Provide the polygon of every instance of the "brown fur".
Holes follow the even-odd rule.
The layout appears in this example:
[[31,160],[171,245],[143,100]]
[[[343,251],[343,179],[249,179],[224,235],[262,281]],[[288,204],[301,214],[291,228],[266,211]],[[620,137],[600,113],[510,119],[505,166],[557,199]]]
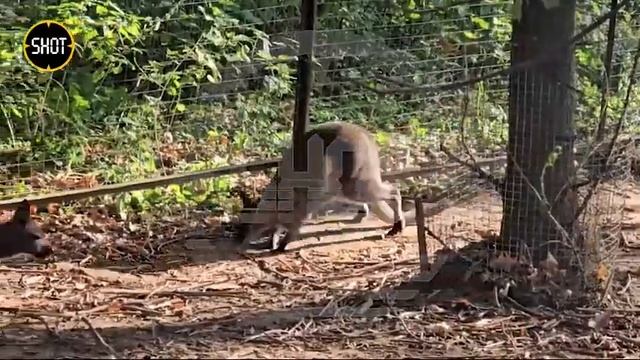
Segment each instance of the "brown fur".
[[40,258],[45,257],[51,253],[51,248],[46,236],[36,222],[32,219],[30,209],[30,203],[25,199],[20,203],[11,220],[0,225],[0,258],[7,257],[22,253],[28,253]]
[[[303,185],[308,187],[308,198],[317,200],[308,202],[307,206],[293,203],[292,181],[301,178],[293,174],[293,156],[291,148],[285,150],[279,169],[279,178],[267,186],[258,207],[258,212],[250,215],[250,225],[243,241],[244,246],[258,239],[265,231],[283,227],[287,228],[287,233],[278,250],[283,250],[287,243],[298,239],[302,221],[329,202],[338,202],[369,206],[377,217],[390,224],[394,224],[394,231],[403,229],[408,221],[415,219],[415,210],[402,213],[401,196],[395,186],[382,180],[378,147],[372,135],[365,129],[357,125],[340,122],[332,122],[319,125],[307,132],[305,136],[308,146],[308,174],[302,176],[308,181]],[[283,210],[287,211],[287,205],[291,209],[290,219],[282,220]],[[389,206],[387,201],[393,201],[394,207]],[[279,198],[275,200],[276,191]],[[270,213],[264,212],[271,209]]]

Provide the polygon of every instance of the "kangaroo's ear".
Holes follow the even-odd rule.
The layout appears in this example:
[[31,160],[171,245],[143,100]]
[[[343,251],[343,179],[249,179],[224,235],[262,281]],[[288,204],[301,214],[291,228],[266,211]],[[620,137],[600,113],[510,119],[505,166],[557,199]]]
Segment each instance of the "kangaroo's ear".
[[30,212],[30,204],[28,200],[24,199],[18,206],[14,213],[12,220],[14,222],[25,224],[26,223],[31,219]]

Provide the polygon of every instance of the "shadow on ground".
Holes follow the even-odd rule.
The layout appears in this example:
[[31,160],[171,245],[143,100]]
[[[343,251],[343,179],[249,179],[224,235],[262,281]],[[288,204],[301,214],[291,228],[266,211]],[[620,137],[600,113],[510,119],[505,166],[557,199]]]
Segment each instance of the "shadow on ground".
[[[426,351],[433,356],[467,356],[483,354],[483,349],[474,347],[472,342],[455,347],[444,346],[445,338],[438,338],[441,334],[426,334],[424,340],[417,339],[415,333],[443,320],[456,322],[460,315],[468,321],[488,317],[496,317],[505,312],[497,309],[479,311],[462,302],[451,301],[456,297],[449,292],[440,296],[425,296],[414,290],[396,290],[389,288],[375,292],[357,291],[349,295],[337,295],[283,309],[260,310],[236,308],[233,313],[212,312],[194,320],[167,322],[148,321],[143,325],[127,324],[126,316],[118,318],[112,315],[108,324],[104,317],[87,320],[70,318],[62,319],[60,330],[52,319],[39,316],[29,320],[19,315],[8,325],[3,327],[3,340],[0,344],[0,358],[84,358],[112,356],[118,358],[181,357],[295,357],[309,357],[361,357],[376,353],[380,356],[395,357],[418,356]],[[437,311],[425,310],[426,304],[441,304]],[[508,338],[508,334],[498,334],[498,337]],[[414,314],[408,318],[402,314]],[[215,302],[215,296],[209,300]]]
[[[377,357],[384,358],[420,357],[513,356],[563,356],[582,357],[597,354],[597,350],[587,350],[578,339],[588,339],[593,332],[585,323],[591,316],[564,314],[558,322],[559,313],[549,312],[530,313],[481,301],[478,296],[469,301],[474,291],[456,299],[455,283],[447,291],[425,293],[414,289],[384,289],[378,292],[360,291],[348,296],[339,295],[282,309],[258,310],[254,308],[236,308],[232,313],[214,312],[182,321],[154,320],[136,324],[128,323],[126,317],[109,316],[110,322],[96,318],[89,320],[67,318],[60,327],[50,318],[38,317],[28,320],[18,314],[10,324],[3,326],[0,358],[154,358],[258,358],[350,358]],[[629,333],[624,317],[613,317],[604,336],[614,342],[614,355],[632,355],[634,351],[623,337],[616,340],[611,334],[622,331],[629,336],[638,336]],[[552,337],[545,335],[551,325],[554,329]]]
[[[173,227],[170,223],[160,224],[158,229],[150,229],[145,233],[138,229],[134,231],[129,230],[121,223],[109,226],[96,223],[85,226],[59,226],[49,235],[54,246],[54,255],[46,260],[37,262],[69,262],[78,263],[86,267],[101,268],[130,273],[161,272],[187,265],[213,264],[219,262],[245,261],[246,257],[240,251],[238,238],[231,225],[209,224],[202,220],[177,223]],[[382,239],[381,235],[390,227],[376,220],[366,220],[358,224],[353,223],[343,216],[317,221],[304,226],[301,240],[288,244],[287,251],[293,251],[330,245],[351,243],[366,240]],[[280,255],[275,252],[261,251],[251,253],[251,257],[268,257]],[[13,262],[4,260],[1,262],[8,265]]]

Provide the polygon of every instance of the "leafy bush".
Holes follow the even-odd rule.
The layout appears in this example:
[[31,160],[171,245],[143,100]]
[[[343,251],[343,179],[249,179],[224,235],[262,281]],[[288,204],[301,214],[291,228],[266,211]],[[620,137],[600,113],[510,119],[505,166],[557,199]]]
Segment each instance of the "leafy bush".
[[[271,156],[289,140],[295,88],[295,31],[298,25],[298,1],[252,0],[209,0],[181,2],[141,0],[70,0],[48,1],[25,0],[12,5],[0,4],[0,157],[5,164],[2,168],[4,198],[20,192],[65,188],[69,183],[46,181],[52,173],[81,174],[97,183],[114,183],[145,177],[246,161],[253,158]],[[409,84],[445,83],[500,68],[509,62],[510,1],[484,0],[453,6],[453,1],[400,0],[380,1],[344,1],[324,2],[320,4],[316,49],[316,81],[311,114],[313,123],[337,120],[359,123],[380,131],[380,142],[389,143],[389,133],[407,130],[413,139],[427,146],[432,139],[458,135],[462,93],[377,95],[363,88],[381,77],[393,77]],[[66,70],[52,74],[37,73],[22,58],[21,42],[30,24],[42,18],[58,19],[72,31],[77,43],[76,56]],[[506,77],[476,85],[471,94],[473,111],[467,133],[476,148],[494,149],[506,144]],[[577,49],[580,94],[577,125],[583,134],[593,129],[599,101],[603,48],[607,27],[602,27]],[[167,198],[180,203],[220,202],[217,194],[230,188],[229,178],[129,194],[125,203],[137,202],[143,208],[165,203]],[[634,37],[638,37],[629,12],[621,14],[616,72],[623,74],[629,62]],[[582,8],[577,21],[583,25],[607,9],[595,2]],[[614,114],[619,110],[619,96],[609,100]]]

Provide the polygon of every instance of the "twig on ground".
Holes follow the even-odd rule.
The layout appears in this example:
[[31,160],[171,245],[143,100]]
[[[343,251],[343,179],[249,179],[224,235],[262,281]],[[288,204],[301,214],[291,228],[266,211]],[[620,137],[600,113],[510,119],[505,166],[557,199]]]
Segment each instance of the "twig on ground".
[[426,234],[427,234],[434,239],[443,246],[443,248],[452,250],[450,246],[448,245],[437,235],[427,226],[425,224],[425,230]]
[[18,317],[27,317],[31,318],[38,319],[42,317],[51,317],[58,318],[71,319],[75,317],[75,315],[71,313],[62,313],[42,311],[34,310],[30,310],[21,308],[7,307],[0,307],[0,312],[4,312],[11,313]]
[[12,268],[4,266],[0,267],[0,273],[8,272],[9,273],[16,273],[35,274],[50,274],[52,270],[46,270],[32,269]]
[[397,310],[396,308],[390,305],[387,305],[391,313],[397,318],[400,323],[402,327],[409,336],[417,340],[423,340],[420,336],[416,335],[413,331],[411,331],[401,315]]
[[530,316],[542,318],[546,316],[540,313],[526,307],[522,305],[514,299],[509,296],[503,296],[503,298],[510,302],[513,307],[522,312]]
[[[640,308],[626,309],[611,308],[607,308],[607,311],[614,313],[626,314],[631,315],[640,315]],[[601,309],[587,308],[578,307],[576,310],[583,311],[583,312],[596,313],[602,311]]]
[[627,273],[627,281],[626,283],[621,290],[616,293],[619,295],[621,295],[625,293],[629,290],[630,287],[632,282],[632,278],[630,273]]
[[640,346],[640,339],[638,338],[631,338],[625,335],[617,333],[618,332],[608,332],[607,334],[621,341],[632,344],[636,346]]
[[307,257],[305,252],[302,248],[298,253],[298,255],[304,262],[308,264],[312,267],[316,269],[316,271],[319,271],[325,273],[331,272],[331,270],[327,269],[324,267],[314,262]]
[[[219,280],[203,282],[203,283],[194,284],[190,286],[180,288],[179,291],[192,291],[197,290],[195,289],[205,288],[209,286],[222,284],[231,282],[235,280],[239,280],[238,278],[232,279],[228,277],[224,280]],[[222,291],[222,289],[218,289],[217,291]]]
[[326,281],[331,281],[340,280],[372,273],[374,271],[382,269],[388,267],[395,267],[401,265],[406,265],[410,263],[415,262],[419,258],[412,258],[393,262],[384,262],[362,268],[357,273],[339,275],[326,277],[321,278]]
[[47,321],[41,316],[37,317],[37,318],[43,325],[49,334],[49,335],[57,338],[59,335],[57,331],[57,329],[52,329],[49,325]]
[[[394,262],[384,262],[378,263],[359,269],[359,271],[355,273],[338,275],[319,278],[325,281],[332,281],[346,279],[359,276],[370,273],[374,271],[388,267],[392,267],[400,265],[406,265],[420,260],[417,258],[412,258]],[[245,254],[243,255],[258,265],[261,270],[274,274],[282,279],[299,282],[303,282],[319,290],[324,289],[324,287],[309,281],[312,279],[305,277],[298,277],[286,275],[271,267],[263,260],[254,258]]]
[[245,342],[251,342],[263,337],[268,337],[272,338],[272,335],[285,333],[284,332],[284,330],[280,329],[270,329],[254,335],[247,337],[242,341]]
[[603,305],[608,296],[610,292],[614,277],[616,272],[616,268],[614,267],[613,266],[612,270],[606,280],[604,291],[602,293],[600,299],[600,305]]
[[152,297],[159,292],[163,290],[167,287],[168,283],[165,282],[165,283],[160,286],[156,288],[150,292],[145,296],[145,300],[149,300]]
[[101,344],[104,348],[108,350],[112,357],[112,358],[117,359],[118,355],[116,351],[109,345],[95,328],[89,320],[85,317],[81,317],[81,321],[87,325],[92,332],[93,336],[99,344]]
[[108,308],[112,306],[112,304],[111,303],[107,303],[102,305],[96,306],[90,309],[78,311],[77,314],[81,315],[85,315],[97,313],[107,310]]
[[[345,299],[349,298],[352,294],[351,292],[347,292],[337,298],[335,297],[331,298],[330,302],[322,309],[318,316],[323,317],[321,316],[335,317],[341,315],[341,310],[343,309],[339,304],[343,302]],[[331,314],[327,314],[328,311]]]
[[[248,293],[241,291],[219,290],[195,291],[188,291],[170,290],[168,291],[158,291],[152,296],[159,297],[170,297],[174,296],[197,297],[220,297],[243,298],[249,297]],[[132,289],[127,289],[107,288],[101,290],[100,293],[119,295],[124,295],[144,297],[148,296],[153,291]]]

